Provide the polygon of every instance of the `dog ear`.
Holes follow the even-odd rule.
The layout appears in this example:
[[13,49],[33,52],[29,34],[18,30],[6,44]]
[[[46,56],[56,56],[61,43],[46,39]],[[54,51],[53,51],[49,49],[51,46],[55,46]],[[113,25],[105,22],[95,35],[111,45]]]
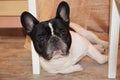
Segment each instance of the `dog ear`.
[[31,32],[36,24],[40,23],[39,22],[33,15],[28,12],[26,12],[26,11],[22,13],[21,16],[21,23],[24,28],[26,33],[27,33],[29,36]]
[[56,18],[60,18],[61,19],[65,22],[69,24],[70,20],[69,16],[70,12],[69,6],[67,2],[63,1],[58,5],[58,6],[56,14]]

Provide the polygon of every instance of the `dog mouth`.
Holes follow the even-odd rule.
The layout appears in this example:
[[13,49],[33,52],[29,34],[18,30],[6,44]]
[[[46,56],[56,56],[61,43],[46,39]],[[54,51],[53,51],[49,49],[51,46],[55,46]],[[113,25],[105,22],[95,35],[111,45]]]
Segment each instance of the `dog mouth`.
[[65,51],[58,49],[60,50],[56,50],[51,53],[52,55],[52,59],[56,59],[64,57],[65,53]]
[[52,54],[53,56],[58,55],[63,55],[63,51],[61,50],[56,50],[52,52]]
[[63,48],[55,46],[53,47],[54,46],[50,47],[52,46],[48,47],[46,51],[47,51],[47,53],[49,60],[52,59],[57,59],[65,56],[67,52],[66,49],[66,47],[64,46],[61,47]]

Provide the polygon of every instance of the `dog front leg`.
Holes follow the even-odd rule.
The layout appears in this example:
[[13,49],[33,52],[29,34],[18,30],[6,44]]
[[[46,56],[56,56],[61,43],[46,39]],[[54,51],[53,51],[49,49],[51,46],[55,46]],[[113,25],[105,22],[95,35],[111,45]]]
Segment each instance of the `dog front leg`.
[[100,53],[104,53],[105,51],[105,49],[102,45],[96,44],[94,45],[93,45]]

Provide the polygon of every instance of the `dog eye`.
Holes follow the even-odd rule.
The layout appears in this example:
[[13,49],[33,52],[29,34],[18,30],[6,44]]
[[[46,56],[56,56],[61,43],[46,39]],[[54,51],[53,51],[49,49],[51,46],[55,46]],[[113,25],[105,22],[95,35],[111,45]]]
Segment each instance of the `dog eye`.
[[38,37],[38,41],[43,41],[44,39],[44,37],[40,36]]

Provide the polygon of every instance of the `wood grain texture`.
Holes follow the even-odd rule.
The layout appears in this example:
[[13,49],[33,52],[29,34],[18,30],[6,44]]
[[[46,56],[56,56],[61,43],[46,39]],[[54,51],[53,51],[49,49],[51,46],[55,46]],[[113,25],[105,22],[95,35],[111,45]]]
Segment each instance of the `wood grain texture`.
[[0,28],[0,36],[25,36],[25,32],[24,32],[23,28]]
[[19,16],[22,12],[27,10],[28,9],[28,5],[27,0],[0,0],[0,16]]
[[18,16],[10,17],[12,16],[7,17],[9,16],[5,17],[7,16],[1,16],[0,19],[0,28],[22,28],[21,21],[20,22],[20,17]]

